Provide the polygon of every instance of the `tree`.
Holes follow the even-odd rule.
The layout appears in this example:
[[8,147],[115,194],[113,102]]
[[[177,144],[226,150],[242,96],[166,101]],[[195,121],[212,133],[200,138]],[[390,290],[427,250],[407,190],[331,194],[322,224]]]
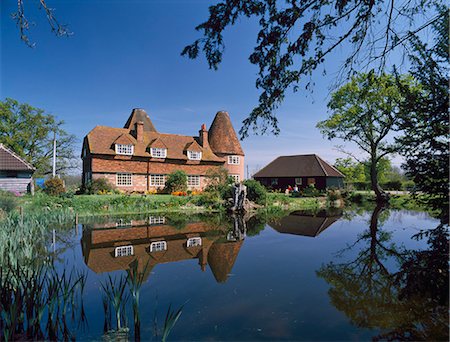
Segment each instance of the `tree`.
[[[11,14],[11,16],[16,23],[19,30],[20,35],[20,39],[24,42],[30,47],[34,47],[35,43],[31,42],[28,36],[27,32],[30,27],[30,23],[25,13],[24,0],[17,0],[17,11]],[[54,15],[54,9],[48,6],[45,0],[39,0],[39,9],[44,10],[47,20],[52,32],[57,36],[69,36],[72,34],[68,29],[67,25],[61,24],[58,20]]]
[[416,37],[411,42],[411,55],[412,67],[410,72],[418,81],[421,87],[420,93],[413,91],[399,82],[400,89],[405,95],[405,100],[400,108],[400,127],[405,133],[396,139],[405,147],[400,151],[406,160],[403,166],[407,175],[414,181],[418,190],[425,194],[425,203],[436,209],[441,210],[443,223],[448,221],[449,200],[448,196],[449,190],[449,116],[449,96],[448,87],[449,57],[448,52],[449,48],[448,35],[449,26],[448,10],[447,6],[443,6],[439,9],[443,14],[440,20],[433,25],[436,36],[433,46],[429,47]]
[[[329,118],[317,124],[322,134],[330,140],[335,138],[355,143],[368,157],[370,172],[371,187],[375,191],[378,201],[383,201],[388,198],[379,184],[378,165],[381,159],[399,150],[399,146],[393,143],[388,143],[388,134],[398,130],[399,119],[398,114],[400,104],[403,98],[394,76],[384,74],[377,76],[373,71],[367,74],[363,73],[353,77],[351,81],[332,94],[328,107],[333,112]],[[413,84],[408,76],[401,76],[398,81],[412,90]]]
[[283,100],[286,92],[290,88],[297,92],[301,79],[309,76],[335,51],[340,48],[348,52],[345,56],[341,71],[342,78],[346,79],[360,69],[369,66],[382,71],[389,53],[398,47],[405,48],[409,39],[435,22],[442,16],[441,12],[436,13],[434,5],[439,4],[438,0],[405,1],[398,3],[393,0],[336,0],[317,0],[305,1],[287,0],[283,2],[272,0],[224,0],[209,8],[209,19],[197,26],[195,30],[202,32],[202,37],[185,47],[181,54],[193,59],[197,58],[202,50],[211,69],[217,69],[222,60],[225,47],[223,34],[227,27],[235,25],[242,18],[255,18],[258,24],[257,44],[249,57],[250,63],[258,66],[259,71],[255,86],[261,90],[258,105],[243,122],[240,132],[241,137],[246,137],[250,128],[264,132],[269,128],[274,134],[279,134],[278,121],[274,112]]
[[64,122],[57,120],[55,116],[46,113],[41,109],[35,108],[27,104],[21,104],[15,100],[8,98],[4,101],[0,101],[0,142],[7,146],[20,156],[32,164],[37,170],[37,175],[44,175],[52,172],[53,138],[55,133],[57,138],[57,167],[56,171],[60,173],[77,167],[74,145],[77,142],[75,136],[68,133],[62,128]]
[[338,169],[342,173],[345,175],[347,183],[362,182],[366,181],[365,180],[364,165],[360,163],[355,161],[351,158],[337,158],[333,166]]
[[167,176],[165,188],[168,193],[177,192],[185,192],[187,189],[187,175],[184,171],[178,170],[173,172]]

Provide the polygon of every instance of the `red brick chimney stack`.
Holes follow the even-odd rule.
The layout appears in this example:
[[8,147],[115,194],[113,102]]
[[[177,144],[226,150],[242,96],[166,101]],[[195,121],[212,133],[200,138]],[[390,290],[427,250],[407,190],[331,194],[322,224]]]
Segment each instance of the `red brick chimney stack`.
[[136,124],[136,138],[138,142],[143,142],[144,140],[144,125],[143,121],[138,121]]
[[201,129],[199,132],[199,139],[201,146],[205,148],[209,146],[208,137],[208,132],[205,124],[202,124]]

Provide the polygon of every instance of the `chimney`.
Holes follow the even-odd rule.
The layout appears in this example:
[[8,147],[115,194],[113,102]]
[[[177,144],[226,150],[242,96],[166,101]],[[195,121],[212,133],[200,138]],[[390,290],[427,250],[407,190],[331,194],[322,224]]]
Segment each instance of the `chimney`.
[[208,132],[205,124],[202,124],[201,128],[199,132],[199,137],[200,145],[205,148],[209,147],[208,136]]
[[138,121],[136,124],[136,138],[138,142],[143,142],[144,140],[144,125],[143,121]]

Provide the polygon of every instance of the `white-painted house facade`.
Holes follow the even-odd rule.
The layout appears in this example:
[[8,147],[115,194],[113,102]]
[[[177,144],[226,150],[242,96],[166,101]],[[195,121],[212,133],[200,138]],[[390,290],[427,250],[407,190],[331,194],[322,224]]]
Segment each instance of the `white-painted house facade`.
[[32,179],[35,168],[11,150],[2,144],[0,144],[0,190],[8,191],[22,194],[31,191],[33,186]]

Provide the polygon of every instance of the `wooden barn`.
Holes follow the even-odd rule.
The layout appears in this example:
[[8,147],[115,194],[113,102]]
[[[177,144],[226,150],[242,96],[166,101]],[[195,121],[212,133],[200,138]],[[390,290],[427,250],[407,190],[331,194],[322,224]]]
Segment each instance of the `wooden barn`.
[[35,168],[12,151],[2,144],[0,144],[0,190],[8,191],[22,194],[28,192],[32,192],[33,185],[32,178]]
[[315,154],[304,155],[282,156],[277,158],[255,174],[252,177],[268,188],[276,190],[278,189],[283,191],[289,186],[293,187],[296,186],[300,189],[304,188],[312,184],[319,190],[324,190],[327,188],[342,188],[344,175],[332,166]]

